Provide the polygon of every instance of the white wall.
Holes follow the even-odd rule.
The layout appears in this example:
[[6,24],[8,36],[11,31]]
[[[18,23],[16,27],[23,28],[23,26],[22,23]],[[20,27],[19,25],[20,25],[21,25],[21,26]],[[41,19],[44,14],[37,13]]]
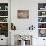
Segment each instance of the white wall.
[[[38,3],[42,2],[41,3],[43,2],[44,4],[46,1],[46,0],[11,0],[11,22],[15,24],[13,25],[15,25],[17,30],[28,30],[29,28],[29,26],[34,25],[37,30],[38,24],[37,25],[38,22],[38,17],[37,19],[38,11]],[[29,19],[18,19],[17,16],[17,10],[29,10]]]
[[[16,0],[11,0],[11,22],[13,22],[16,26],[17,30],[16,31],[14,31],[18,33],[19,32],[20,34],[20,29],[22,34],[22,32],[26,34],[27,32],[28,31],[24,32],[24,31],[28,29],[28,27],[32,25],[32,23],[35,27],[35,32],[37,32],[32,34],[35,36],[39,36],[36,34],[38,34],[37,31],[38,33],[37,29],[38,25],[37,27],[37,21],[38,23],[37,18],[37,13],[38,5],[37,0],[18,0],[20,1]],[[18,19],[17,16],[17,10],[20,10],[22,9],[26,10],[25,9],[29,10],[29,19]],[[33,45],[34,43],[36,46],[37,42],[35,44],[35,41],[38,41],[36,40],[35,39],[34,37],[33,42],[34,40]],[[17,33],[15,33],[15,34],[16,34]],[[30,33],[29,32],[29,34],[30,34]],[[13,41],[14,41],[14,40],[13,39]]]
[[[32,24],[36,26],[36,25],[38,25],[33,23],[37,23],[37,15],[36,17],[37,13],[37,2],[29,0],[18,0],[20,1],[16,0],[12,0],[11,3],[11,16],[12,14],[11,21],[12,19],[11,23],[12,22],[16,25],[16,29],[19,30],[26,30],[30,27],[29,26],[33,25]],[[17,16],[17,10],[29,10],[29,19],[18,19]],[[36,18],[36,19],[35,20],[35,18]]]
[[[11,22],[14,23],[14,25],[16,25],[16,29],[17,29],[16,32],[17,32],[18,29],[18,32],[20,32],[19,30],[21,30],[22,33],[22,29],[23,31],[28,30],[28,27],[31,26],[33,24],[35,26],[35,30],[34,31],[35,33],[33,33],[34,38],[33,38],[32,42],[33,41],[33,46],[41,46],[40,44],[43,44],[43,38],[38,38],[38,30],[37,30],[37,27],[38,27],[38,18],[37,17],[38,17],[38,3],[46,3],[46,0],[11,0]],[[17,18],[17,10],[20,10],[23,9],[24,10],[26,9],[26,10],[29,10],[29,19],[19,19]],[[38,44],[38,43],[40,43]],[[37,37],[36,37],[37,36]],[[42,40],[41,39],[42,39]],[[43,46],[43,45],[42,45]]]

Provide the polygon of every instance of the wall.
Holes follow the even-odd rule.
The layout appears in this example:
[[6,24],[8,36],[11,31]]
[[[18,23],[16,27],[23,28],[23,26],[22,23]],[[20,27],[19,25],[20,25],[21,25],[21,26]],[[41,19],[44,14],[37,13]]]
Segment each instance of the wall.
[[[21,1],[16,0],[12,0],[11,3],[11,15],[12,15],[11,19],[12,21],[10,22],[14,22],[15,26],[16,24],[16,29],[19,30],[28,30],[29,26],[33,25],[31,24],[35,25],[36,28],[37,23],[36,25],[37,21],[37,2],[28,0],[19,0]],[[29,19],[18,19],[17,16],[17,10],[29,10]],[[15,2],[15,3],[14,4],[14,2]],[[25,2],[26,2],[26,3],[25,4]],[[32,5],[33,4],[35,5]],[[36,18],[36,19],[35,20],[35,18]],[[18,23],[19,23],[19,24],[18,25]]]
[[[16,31],[21,32],[19,31],[20,29],[22,33],[22,29],[23,31],[28,30],[28,27],[33,24],[35,27],[35,28],[34,32],[37,32],[32,34],[34,35],[32,36],[34,36],[32,40],[33,44],[33,46],[40,46],[44,46],[43,39],[44,38],[39,37],[38,39],[38,29],[37,31],[38,23],[38,17],[37,19],[38,15],[38,3],[45,3],[46,1],[46,0],[11,0],[11,22],[15,24],[13,25],[16,25],[16,29],[18,29],[14,32],[18,32]],[[17,10],[22,10],[20,9],[26,10],[24,9],[29,10],[29,19],[18,19],[17,16]],[[36,38],[36,36],[37,36],[37,37]],[[43,45],[41,45],[41,44],[42,44]]]

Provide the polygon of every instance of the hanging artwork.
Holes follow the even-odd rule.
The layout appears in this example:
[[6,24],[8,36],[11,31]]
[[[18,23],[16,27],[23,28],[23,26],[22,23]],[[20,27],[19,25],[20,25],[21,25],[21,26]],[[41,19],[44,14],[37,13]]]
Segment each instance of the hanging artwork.
[[39,29],[39,37],[46,37],[46,29]]
[[11,24],[11,30],[16,30],[16,26],[12,23]]
[[22,19],[29,18],[29,10],[17,10],[17,18]]

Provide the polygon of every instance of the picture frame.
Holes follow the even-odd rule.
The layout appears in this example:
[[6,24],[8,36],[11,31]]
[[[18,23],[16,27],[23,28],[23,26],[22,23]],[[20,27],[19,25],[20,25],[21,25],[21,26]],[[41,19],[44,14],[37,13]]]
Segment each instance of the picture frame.
[[39,34],[38,32],[39,36],[40,37],[46,37],[46,29],[39,29]]
[[20,19],[29,19],[29,10],[17,10],[17,18]]

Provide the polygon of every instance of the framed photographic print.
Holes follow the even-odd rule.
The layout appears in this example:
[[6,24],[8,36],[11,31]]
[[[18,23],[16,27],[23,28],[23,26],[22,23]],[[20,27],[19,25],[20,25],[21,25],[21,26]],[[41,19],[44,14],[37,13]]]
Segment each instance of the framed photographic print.
[[46,22],[46,17],[38,17],[38,22]]
[[38,10],[45,10],[46,8],[46,3],[38,3]]
[[5,37],[8,37],[8,23],[0,23],[0,35],[5,35]]
[[21,19],[25,19],[29,18],[29,10],[17,10],[17,18]]
[[38,28],[46,28],[46,23],[38,23]]
[[8,22],[8,17],[0,17],[0,22]]
[[16,30],[16,26],[12,23],[11,24],[11,30]]
[[8,16],[8,11],[0,11],[0,16]]
[[39,37],[46,37],[46,29],[39,29]]

